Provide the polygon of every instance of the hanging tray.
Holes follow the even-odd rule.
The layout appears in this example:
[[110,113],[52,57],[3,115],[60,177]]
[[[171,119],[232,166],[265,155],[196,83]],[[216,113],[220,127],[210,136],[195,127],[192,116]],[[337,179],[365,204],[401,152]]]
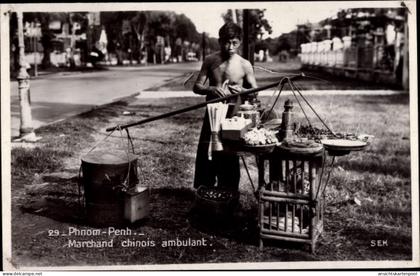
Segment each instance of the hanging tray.
[[323,151],[323,147],[322,144],[317,143],[313,143],[306,145],[294,142],[283,142],[279,147],[280,150],[283,151],[293,154],[304,155],[312,155],[317,154]]
[[321,140],[321,142],[330,155],[333,155],[338,156],[347,154],[351,152],[352,151],[359,151],[364,149],[368,144],[367,142],[362,141],[358,140],[336,139],[323,139],[325,140]]

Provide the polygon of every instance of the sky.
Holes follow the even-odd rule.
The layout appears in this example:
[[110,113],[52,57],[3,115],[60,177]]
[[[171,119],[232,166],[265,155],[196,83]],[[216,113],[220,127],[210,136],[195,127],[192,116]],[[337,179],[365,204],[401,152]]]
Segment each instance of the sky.
[[[33,12],[38,11],[64,11],[76,11],[85,10],[100,11],[151,10],[161,10],[174,11],[178,13],[183,13],[192,20],[196,27],[198,32],[205,32],[214,37],[218,37],[218,29],[224,24],[221,15],[229,9],[265,9],[265,16],[274,30],[270,37],[276,38],[283,33],[287,33],[295,29],[296,25],[309,22],[314,23],[318,22],[328,17],[336,15],[340,9],[371,7],[381,8],[388,7],[400,7],[401,1],[387,0],[389,1],[303,1],[293,2],[277,1],[265,2],[261,1],[245,2],[157,2],[117,3],[58,3],[54,5],[40,4],[11,4],[13,9]],[[402,0],[409,6],[414,6],[416,0]]]
[[[221,15],[229,8],[234,9],[252,8],[266,9],[265,16],[272,27],[273,32],[270,36],[274,38],[284,33],[287,33],[295,29],[296,24],[311,22],[313,23],[318,22],[328,17],[336,15],[339,10],[343,9],[359,7],[397,7],[400,2],[392,1],[347,1],[345,2],[258,2],[252,2],[234,3],[230,2],[214,3],[192,3],[187,7],[183,5],[178,5],[170,9],[179,13],[183,13],[193,21],[199,32],[205,32],[214,37],[218,37],[218,29],[224,24]],[[268,34],[264,36],[268,38]]]

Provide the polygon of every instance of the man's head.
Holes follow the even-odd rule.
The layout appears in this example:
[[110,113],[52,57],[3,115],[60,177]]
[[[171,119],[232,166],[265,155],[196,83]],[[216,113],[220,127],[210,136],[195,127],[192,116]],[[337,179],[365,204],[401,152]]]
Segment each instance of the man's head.
[[236,52],[239,47],[241,43],[242,34],[242,30],[237,24],[233,23],[226,23],[220,28],[219,33],[219,42],[222,52],[226,54],[232,55]]

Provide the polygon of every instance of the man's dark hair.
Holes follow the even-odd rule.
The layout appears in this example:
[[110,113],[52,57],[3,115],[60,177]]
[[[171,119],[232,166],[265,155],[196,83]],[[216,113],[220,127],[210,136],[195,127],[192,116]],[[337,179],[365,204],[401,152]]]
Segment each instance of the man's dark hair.
[[225,41],[231,39],[237,38],[241,40],[242,40],[242,29],[237,24],[230,22],[226,23],[219,29],[219,39]]

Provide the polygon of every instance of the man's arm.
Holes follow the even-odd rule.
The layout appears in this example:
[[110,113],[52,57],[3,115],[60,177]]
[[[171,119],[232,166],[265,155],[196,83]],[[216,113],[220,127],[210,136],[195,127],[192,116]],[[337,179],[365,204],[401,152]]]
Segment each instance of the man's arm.
[[207,95],[209,91],[205,85],[205,83],[207,79],[207,63],[205,59],[202,66],[196,81],[193,87],[193,92],[200,95]]
[[205,84],[209,72],[208,71],[210,67],[209,64],[210,60],[209,59],[205,59],[193,88],[193,92],[200,95],[213,95],[217,97],[222,97],[227,96],[225,92],[222,88],[214,86],[207,86],[206,88]]
[[256,88],[258,87],[257,84],[255,77],[254,71],[252,66],[250,62],[246,60],[245,59],[244,67],[245,73],[245,77],[247,82],[251,87],[252,88]]

